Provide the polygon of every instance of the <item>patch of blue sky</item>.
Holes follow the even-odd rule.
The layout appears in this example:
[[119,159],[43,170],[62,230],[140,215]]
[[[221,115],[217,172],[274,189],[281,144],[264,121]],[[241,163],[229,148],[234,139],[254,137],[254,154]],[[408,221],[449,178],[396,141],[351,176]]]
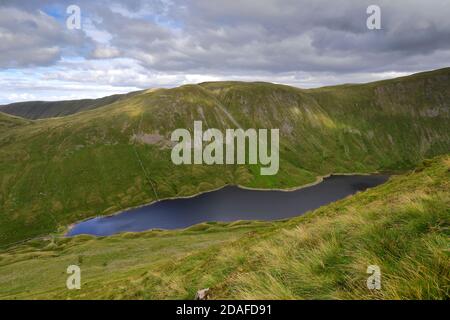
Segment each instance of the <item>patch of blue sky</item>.
[[43,12],[52,17],[56,20],[60,22],[65,22],[68,16],[66,12],[67,6],[65,5],[60,4],[56,3],[47,3],[49,4],[44,4],[41,9]]

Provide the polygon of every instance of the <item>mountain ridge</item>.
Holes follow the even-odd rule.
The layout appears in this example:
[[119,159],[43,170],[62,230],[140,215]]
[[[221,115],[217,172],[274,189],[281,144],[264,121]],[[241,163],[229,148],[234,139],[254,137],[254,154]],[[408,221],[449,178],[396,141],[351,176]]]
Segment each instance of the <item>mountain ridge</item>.
[[95,99],[64,100],[58,101],[34,101],[16,102],[4,105],[0,105],[0,112],[33,120],[40,119],[46,119],[54,117],[60,117],[98,108],[141,94],[158,90],[168,90],[188,86],[210,87],[240,85],[267,85],[280,86],[300,90],[306,93],[331,89],[342,89],[350,87],[355,87],[371,85],[373,86],[402,81],[413,80],[434,76],[450,74],[450,66],[429,71],[425,71],[404,76],[394,78],[362,83],[348,83],[326,86],[315,88],[304,88],[292,86],[285,84],[260,81],[208,81],[195,84],[188,84],[172,88],[161,88],[145,89],[122,94],[116,94]]
[[60,117],[84,111],[93,109],[110,104],[123,99],[126,99],[134,95],[141,93],[143,90],[135,91],[123,94],[117,94],[95,99],[64,100],[58,101],[33,101],[17,102],[4,105],[0,105],[0,112],[33,120],[40,119],[45,119],[55,117]]

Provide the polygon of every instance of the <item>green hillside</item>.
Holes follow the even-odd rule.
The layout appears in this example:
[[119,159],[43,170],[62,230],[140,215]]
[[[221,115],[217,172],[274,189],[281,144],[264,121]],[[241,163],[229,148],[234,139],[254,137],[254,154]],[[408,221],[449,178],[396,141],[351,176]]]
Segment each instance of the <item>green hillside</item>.
[[55,117],[60,117],[76,113],[101,107],[117,101],[123,100],[139,93],[139,91],[135,92],[131,92],[127,94],[118,94],[96,99],[67,100],[63,101],[36,101],[18,102],[5,105],[0,105],[0,112],[1,112],[29,119],[39,119]]
[[[181,86],[177,88],[141,91],[103,106],[63,117],[31,121],[0,115],[0,245],[6,245],[29,238],[64,231],[69,224],[92,216],[108,214],[163,198],[193,194],[230,184],[267,188],[284,188],[302,185],[315,181],[316,177],[334,172],[365,172],[406,170],[426,158],[450,152],[450,67],[432,72],[396,79],[360,85],[347,85],[308,90],[267,83],[220,82]],[[202,120],[207,126],[223,130],[227,128],[280,128],[280,172],[275,176],[260,176],[258,166],[201,166],[174,166],[170,160],[170,133],[177,128],[192,128],[194,120]]]
[[14,127],[24,125],[31,123],[31,122],[22,118],[8,115],[0,112],[0,132],[4,133],[3,132]]
[[[72,238],[51,238],[29,241],[0,252],[0,299],[93,299],[193,299],[196,291],[207,287],[211,289],[212,298],[241,299],[450,299],[450,156],[442,156],[421,164],[412,172],[393,177],[385,184],[336,202],[297,218],[276,222],[204,223],[181,231],[155,231],[139,233],[128,233],[106,237],[79,236]],[[66,268],[72,264],[80,265],[82,278],[81,290],[67,290],[65,286],[67,277]],[[366,272],[368,265],[379,265],[381,273],[381,290],[369,290],[365,284],[368,276]]]

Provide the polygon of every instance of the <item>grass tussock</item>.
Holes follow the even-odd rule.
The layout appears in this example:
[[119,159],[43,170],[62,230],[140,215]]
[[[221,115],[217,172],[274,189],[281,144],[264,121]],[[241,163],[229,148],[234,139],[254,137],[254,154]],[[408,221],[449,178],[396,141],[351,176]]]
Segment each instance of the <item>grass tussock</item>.
[[[235,275],[229,282],[234,297],[245,299],[427,299],[442,299],[448,297],[450,274],[448,250],[449,246],[449,198],[447,193],[439,193],[428,199],[420,199],[418,204],[413,203],[405,208],[394,212],[383,208],[373,208],[356,215],[347,211],[336,217],[319,219],[313,224],[301,225],[281,233],[273,239],[267,240],[250,253],[258,257],[260,265],[257,270]],[[369,265],[377,265],[381,268],[382,282],[382,290],[368,290],[366,283],[368,275],[366,271]]]

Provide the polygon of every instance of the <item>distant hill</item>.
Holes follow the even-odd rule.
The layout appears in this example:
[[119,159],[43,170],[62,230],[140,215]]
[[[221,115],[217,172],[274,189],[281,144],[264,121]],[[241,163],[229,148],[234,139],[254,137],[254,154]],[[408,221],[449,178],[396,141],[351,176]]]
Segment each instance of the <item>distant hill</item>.
[[[181,86],[176,88],[141,91],[113,98],[109,97],[97,100],[87,108],[79,101],[63,112],[55,112],[59,103],[46,104],[35,116],[73,114],[36,121],[27,120],[2,114],[0,120],[0,245],[64,229],[73,222],[93,216],[108,214],[163,198],[185,196],[231,184],[262,188],[287,188],[314,182],[317,177],[331,173],[389,171],[405,170],[414,166],[426,158],[450,152],[450,68],[400,78],[364,84],[345,85],[306,90],[283,85],[258,82],[213,82]],[[280,170],[276,176],[261,176],[258,165],[205,165],[175,166],[170,160],[170,133],[177,128],[193,128],[194,120],[201,120],[209,127],[224,130],[228,128],[280,128]]]
[[65,101],[36,101],[20,102],[4,105],[0,105],[0,111],[9,114],[29,119],[39,119],[64,116],[100,107],[125,99],[129,98],[139,93],[139,91],[123,94],[118,94],[96,99],[67,100]]

